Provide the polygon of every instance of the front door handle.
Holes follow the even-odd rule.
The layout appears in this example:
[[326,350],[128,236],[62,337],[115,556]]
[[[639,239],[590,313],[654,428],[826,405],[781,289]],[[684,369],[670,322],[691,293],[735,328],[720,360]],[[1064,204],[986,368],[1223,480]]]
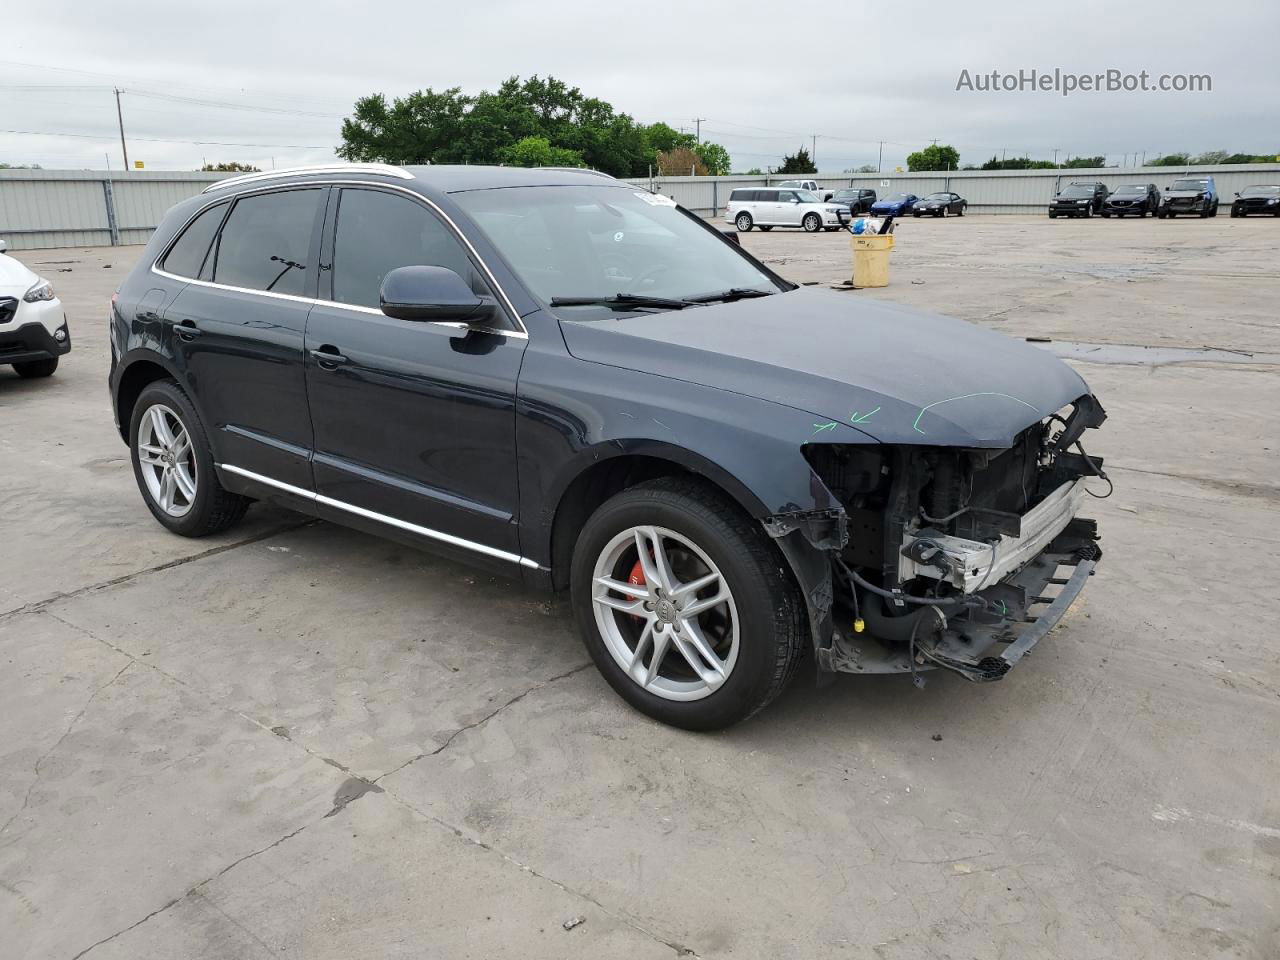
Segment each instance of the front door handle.
[[308,351],[322,369],[333,370],[339,366],[348,362],[348,358],[340,353],[336,347],[326,344],[317,349]]

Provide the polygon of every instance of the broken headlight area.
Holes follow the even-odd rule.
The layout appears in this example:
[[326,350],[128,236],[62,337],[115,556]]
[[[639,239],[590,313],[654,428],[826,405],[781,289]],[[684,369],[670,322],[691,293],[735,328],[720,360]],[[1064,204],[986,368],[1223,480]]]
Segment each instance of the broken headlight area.
[[837,549],[828,537],[823,545],[834,569],[829,643],[817,645],[819,665],[832,672],[902,673],[942,667],[979,682],[999,679],[1057,623],[1083,587],[1101,557],[1096,522],[1079,516],[1087,495],[1107,496],[1111,489],[1100,458],[1087,456],[1080,441],[1085,430],[1100,425],[1106,414],[1091,396],[1082,397],[1068,410],[1026,428],[1006,450],[913,446],[808,445],[805,452],[814,470],[845,508],[846,537]]

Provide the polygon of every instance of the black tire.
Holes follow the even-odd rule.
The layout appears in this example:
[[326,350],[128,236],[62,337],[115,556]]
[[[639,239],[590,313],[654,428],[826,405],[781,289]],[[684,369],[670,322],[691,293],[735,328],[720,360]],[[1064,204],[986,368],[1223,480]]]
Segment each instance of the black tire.
[[915,209],[912,213],[912,217],[918,218],[922,216],[921,211]]
[[760,225],[758,229],[759,229],[763,232],[768,232],[773,229],[773,225]]
[[967,207],[967,203],[961,205],[958,211],[957,215],[961,217],[965,216],[966,211]]
[[19,377],[29,379],[49,377],[58,369],[59,357],[51,357],[45,359],[14,363],[13,368]]
[[[130,451],[135,478],[144,501],[156,520],[172,532],[187,537],[197,538],[224,531],[240,522],[252,500],[225,490],[218,481],[207,433],[199,414],[183,390],[172,380],[154,382],[144,388],[136,401],[129,426]],[[195,469],[196,493],[189,510],[180,518],[167,513],[155,502],[144,478],[139,457],[139,436],[142,419],[155,404],[163,404],[177,414],[191,441],[191,451]]]
[[814,233],[821,231],[822,223],[821,217],[815,213],[808,213],[802,219],[802,229],[806,232]]
[[1088,205],[1085,209],[1083,215],[1086,218],[1091,218],[1093,215],[1093,209],[1092,205]]
[[[1101,214],[1102,218],[1110,218],[1112,214],[1108,211],[1104,210]],[[1124,214],[1117,214],[1118,217],[1122,217]]]
[[735,216],[735,226],[739,232],[749,232],[752,228],[754,222],[752,217],[749,213],[741,212]]
[[[586,647],[604,678],[628,704],[656,720],[685,729],[703,731],[721,729],[750,717],[773,701],[788,684],[810,640],[804,603],[782,555],[762,528],[723,494],[699,479],[662,478],[626,489],[606,502],[589,519],[577,539],[571,567],[571,604]],[[719,569],[733,596],[739,619],[739,650],[736,663],[721,687],[700,699],[679,701],[658,696],[631,679],[609,651],[594,617],[591,582],[598,557],[613,538],[629,527],[654,524],[675,531],[698,546]]]
[[1054,211],[1049,211],[1047,216],[1051,219],[1055,219],[1057,217],[1057,213]]

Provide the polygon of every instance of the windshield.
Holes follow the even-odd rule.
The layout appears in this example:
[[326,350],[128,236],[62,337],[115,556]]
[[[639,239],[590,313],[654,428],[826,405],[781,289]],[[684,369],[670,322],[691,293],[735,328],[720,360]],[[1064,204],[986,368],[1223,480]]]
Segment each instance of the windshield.
[[857,190],[840,190],[835,193],[833,199],[840,200],[857,198]]
[[1245,188],[1240,195],[1243,197],[1273,197],[1280,196],[1280,186],[1274,185],[1259,185]]
[[1069,198],[1083,198],[1092,197],[1095,192],[1095,188],[1091,186],[1072,184],[1062,191],[1061,196]]
[[1208,180],[1190,179],[1181,179],[1172,183],[1171,191],[1200,191],[1206,189],[1208,185]]
[[933,201],[933,200],[942,201],[949,200],[951,196],[947,193],[933,193],[927,196],[923,199]]
[[909,199],[911,195],[904,193],[897,193],[884,199],[888,202],[895,202]]
[[1143,185],[1122,185],[1115,192],[1118,194],[1145,194],[1147,191],[1147,187]]
[[821,202],[819,198],[809,190],[798,189],[794,191],[802,203],[817,203]]
[[[453,193],[452,198],[470,216],[533,293],[548,304],[554,298],[611,298],[619,294],[685,300],[731,290],[762,290],[773,294],[784,289],[748,258],[666,198],[629,187],[576,185],[501,188]],[[600,319],[627,307],[615,304],[557,307],[557,312],[571,319]]]

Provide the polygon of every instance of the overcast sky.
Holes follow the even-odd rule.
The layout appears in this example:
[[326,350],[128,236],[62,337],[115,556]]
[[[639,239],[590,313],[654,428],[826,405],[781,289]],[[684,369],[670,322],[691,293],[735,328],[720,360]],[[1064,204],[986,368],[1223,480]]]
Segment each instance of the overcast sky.
[[[787,5],[752,1],[620,4],[592,0],[382,1],[376,4],[225,2],[197,7],[179,0],[45,0],[3,5],[5,55],[0,64],[0,132],[0,143],[0,161],[66,168],[122,166],[112,85],[120,85],[130,154],[151,169],[193,169],[206,159],[283,166],[332,159],[343,116],[357,97],[377,90],[393,97],[420,88],[494,89],[507,75],[553,75],[645,122],[663,121],[692,130],[694,117],[703,117],[702,135],[729,148],[735,170],[772,165],[817,134],[817,166],[825,173],[876,162],[882,139],[886,171],[935,138],[959,149],[962,163],[978,163],[1001,151],[1037,157],[1104,154],[1112,165],[1133,154],[1209,150],[1280,153],[1280,4],[1273,0],[1048,4],[989,2],[941,5],[918,2],[801,4],[794,19],[779,14]],[[960,73],[1039,71],[1209,74],[1211,93],[957,92]]]

